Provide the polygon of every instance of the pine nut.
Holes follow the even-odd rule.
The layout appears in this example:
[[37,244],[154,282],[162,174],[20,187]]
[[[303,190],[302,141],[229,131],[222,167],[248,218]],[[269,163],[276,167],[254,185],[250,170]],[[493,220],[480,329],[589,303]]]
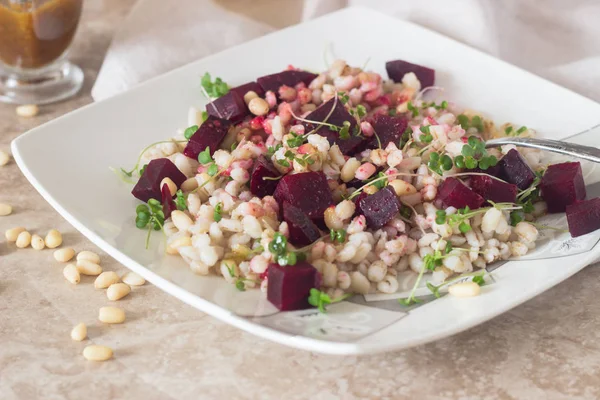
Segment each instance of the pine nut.
[[87,260],[80,260],[76,263],[79,273],[80,271],[80,274],[92,276],[96,276],[102,273],[102,268],[97,264]]
[[112,301],[116,301],[126,296],[131,292],[131,288],[127,285],[124,283],[116,283],[111,285],[110,285],[107,290],[107,298]]
[[96,264],[100,264],[100,256],[97,254],[91,251],[82,251],[78,253],[77,257],[77,261],[86,260],[92,262]]
[[4,166],[9,162],[10,158],[9,154],[1,150],[0,151],[0,166]]
[[183,246],[192,246],[192,242],[191,237],[185,236],[183,236],[178,238],[168,245],[167,245],[166,249],[166,253],[170,255],[178,255],[179,253],[178,248],[179,248]]
[[30,105],[22,105],[17,107],[16,110],[16,114],[21,117],[24,117],[28,118],[36,116],[39,112],[39,108],[37,105],[33,104],[28,104]]
[[31,246],[36,250],[43,250],[45,247],[45,243],[42,237],[36,234],[33,234],[31,240]]
[[257,116],[263,116],[267,114],[269,110],[269,104],[263,99],[259,97],[258,97],[251,99],[248,104],[248,107],[251,113]]
[[198,187],[198,182],[195,177],[191,177],[184,181],[181,185],[181,187],[182,191],[186,192],[190,192]]
[[115,307],[105,306],[107,307],[101,307],[99,311],[99,320],[104,323],[113,324],[117,324],[125,322],[125,313],[123,309]]
[[71,260],[75,255],[75,250],[71,248],[64,248],[62,249],[56,250],[53,254],[54,257],[56,261],[61,262],[67,262]]
[[17,227],[9,229],[5,232],[5,236],[8,242],[16,242],[17,239],[20,233],[26,230],[24,227]]
[[389,182],[389,184],[394,190],[397,196],[401,196],[413,194],[417,192],[416,188],[412,185],[400,179],[396,179]]
[[128,272],[121,277],[122,281],[130,286],[141,286],[145,284],[145,279],[137,274],[133,272]]
[[13,209],[11,208],[13,207],[8,204],[2,203],[0,203],[0,216],[6,216],[12,214]]
[[113,355],[113,350],[109,347],[98,345],[91,345],[84,348],[83,353],[84,358],[89,361],[105,361],[110,359]]
[[97,289],[105,289],[114,284],[119,282],[120,280],[119,276],[113,271],[106,271],[99,274],[94,283],[94,287]]
[[78,284],[80,281],[80,274],[77,268],[74,264],[68,264],[63,270],[63,275],[67,281],[68,281],[73,284]]
[[83,323],[79,323],[73,328],[71,332],[71,336],[72,340],[77,341],[83,341],[87,336],[87,328],[85,324]]
[[378,188],[374,185],[368,185],[362,190],[367,194],[373,194],[377,192],[378,190]]
[[28,247],[31,243],[31,239],[32,237],[30,233],[26,231],[24,231],[20,233],[19,234],[16,241],[16,246],[19,248],[24,248]]
[[181,211],[177,210],[176,210],[172,212],[171,217],[172,221],[177,229],[180,231],[186,231],[192,226],[193,222],[191,218],[188,215]]
[[454,296],[459,298],[470,297],[474,297],[479,295],[481,291],[480,287],[477,283],[473,282],[464,282],[458,283],[453,285],[448,288],[449,293]]
[[160,182],[160,187],[162,191],[162,189],[165,184],[167,185],[171,194],[171,196],[174,196],[176,194],[177,190],[177,186],[170,178],[166,177]]
[[243,98],[246,104],[248,105],[251,100],[260,96],[254,91],[249,91],[244,94]]
[[53,229],[48,232],[48,233],[45,238],[45,243],[47,248],[53,249],[61,245],[63,241],[62,236],[62,234],[57,230]]

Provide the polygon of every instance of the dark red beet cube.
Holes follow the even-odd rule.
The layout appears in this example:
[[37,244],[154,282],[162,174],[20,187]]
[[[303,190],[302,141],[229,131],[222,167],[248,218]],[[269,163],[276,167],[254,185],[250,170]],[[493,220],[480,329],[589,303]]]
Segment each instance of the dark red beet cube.
[[586,190],[580,162],[567,162],[563,163],[550,165],[544,174],[540,182],[541,196],[547,204],[549,212],[553,213],[565,211],[567,206],[572,204],[577,201],[584,200],[586,196]]
[[373,149],[378,148],[381,142],[381,148],[385,149],[386,146],[391,142],[395,143],[398,147],[401,138],[407,127],[407,119],[400,117],[396,117],[385,115],[377,115],[372,124],[376,135],[371,138],[366,147]]
[[160,184],[163,179],[167,177],[171,179],[178,187],[186,180],[186,176],[167,158],[161,158],[150,161],[141,177],[133,189],[132,194],[141,201],[146,202],[152,198],[161,201],[162,199]]
[[583,235],[594,231],[600,228],[600,198],[594,198],[592,199],[579,202],[566,206],[566,214],[569,230],[572,236],[575,237]]
[[354,201],[355,205],[355,216],[360,215],[364,215],[364,213],[360,206],[361,202],[364,198],[368,197],[369,195],[363,191],[356,197]]
[[535,178],[535,174],[517,150],[511,149],[498,163],[501,167],[501,179],[514,184],[520,189],[523,190],[527,189],[533,182]]
[[305,212],[312,220],[319,219],[323,219],[324,211],[330,206],[334,204],[332,196],[325,175],[321,172],[306,172],[291,175],[287,175],[280,179],[275,191],[274,196],[281,208],[286,201]]
[[260,85],[256,82],[250,82],[230,89],[230,92],[234,92],[236,93],[243,99],[246,93],[250,91],[254,91],[260,97],[264,97],[264,91]]
[[515,203],[518,189],[516,185],[503,182],[488,176],[476,175],[470,178],[470,188],[486,200],[489,200],[496,203],[506,202]]
[[277,178],[281,175],[271,162],[263,156],[260,156],[255,163],[251,174],[250,183],[250,190],[255,196],[262,197],[273,195],[278,184],[278,180],[266,179],[264,178]]
[[473,191],[456,178],[447,177],[438,188],[437,198],[441,200],[447,206],[451,206],[460,209],[468,206],[471,209],[475,209],[480,208],[485,201],[483,197]]
[[208,114],[221,119],[237,122],[241,120],[250,113],[245,102],[242,97],[237,92],[229,91],[228,93],[220,97],[207,105],[206,108]]
[[[357,129],[356,119],[351,116],[339,99],[337,102],[333,99],[331,99],[309,114],[305,119],[318,122],[325,122],[342,128],[344,122],[350,122],[349,132],[351,136],[347,139],[339,139],[339,132],[330,129],[326,126],[302,122],[305,128],[305,132],[307,133],[319,127],[316,133],[327,138],[332,146],[335,142],[339,146],[342,153],[346,155],[351,155],[363,150],[366,144],[364,140],[354,134]],[[333,108],[335,102],[335,108]]]
[[321,281],[320,273],[309,263],[303,261],[291,266],[283,266],[273,263],[269,264],[267,275],[268,282],[267,291],[267,299],[276,307],[281,311],[287,311],[305,309],[311,307],[308,301],[311,289],[314,288],[320,289]]
[[435,70],[419,65],[400,60],[395,60],[386,62],[386,68],[389,78],[396,82],[401,82],[405,74],[411,72],[415,73],[421,84],[422,88],[433,86],[435,82]]
[[400,203],[394,191],[390,186],[387,186],[377,192],[364,198],[359,202],[360,210],[366,219],[367,225],[370,229],[379,229],[396,216],[397,216],[400,210]]
[[208,147],[209,147],[211,156],[219,147],[227,133],[232,123],[228,120],[209,115],[208,119],[203,123],[190,139],[184,151],[185,155],[190,158],[197,159],[198,155]]
[[306,214],[300,209],[287,202],[284,202],[283,207],[283,218],[285,222],[287,222],[289,230],[289,240],[295,247],[302,247],[311,244],[320,238],[321,234],[318,228]]
[[273,91],[278,98],[278,91],[280,87],[284,85],[292,87],[301,82],[305,83],[307,85],[318,76],[317,75],[306,71],[294,70],[287,70],[282,72],[269,75],[258,78],[257,81],[264,91]]
[[164,215],[165,219],[170,218],[172,211],[177,210],[177,208],[170,191],[169,187],[165,183],[161,190],[161,195]]

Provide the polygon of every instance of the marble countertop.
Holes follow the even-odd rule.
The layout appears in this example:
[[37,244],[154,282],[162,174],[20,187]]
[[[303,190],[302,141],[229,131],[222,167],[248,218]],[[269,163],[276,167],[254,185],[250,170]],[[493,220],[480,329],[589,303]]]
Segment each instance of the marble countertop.
[[[0,398],[4,400],[18,399],[260,399],[311,399],[315,400],[396,398],[401,399],[591,399],[600,398],[600,303],[595,302],[600,286],[600,268],[592,265],[565,282],[517,308],[482,325],[447,339],[401,352],[361,357],[325,356],[292,349],[263,340],[229,326],[186,305],[148,284],[136,290],[119,304],[127,310],[128,322],[117,326],[102,326],[96,322],[98,309],[108,303],[104,293],[93,289],[91,278],[83,278],[80,285],[72,286],[63,279],[61,266],[53,260],[51,251],[19,250],[6,243],[3,234],[0,240]],[[8,151],[11,140],[26,130],[91,102],[89,93],[115,26],[121,22],[133,4],[134,0],[90,0],[85,3],[84,17],[70,58],[84,69],[86,77],[85,87],[78,97],[62,103],[41,107],[40,115],[31,119],[16,117],[14,106],[0,105],[0,149]],[[24,226],[32,232],[43,234],[54,227],[64,233],[65,245],[80,250],[98,250],[55,212],[28,183],[12,161],[0,170],[0,201],[14,206],[14,214],[0,218],[0,232],[14,226]],[[83,347],[90,342],[107,345],[115,349],[115,359],[102,363],[85,362],[81,354]],[[77,322],[86,322],[91,340],[79,343],[70,340],[69,331]],[[105,270],[124,271],[123,267],[103,253],[102,263]]]

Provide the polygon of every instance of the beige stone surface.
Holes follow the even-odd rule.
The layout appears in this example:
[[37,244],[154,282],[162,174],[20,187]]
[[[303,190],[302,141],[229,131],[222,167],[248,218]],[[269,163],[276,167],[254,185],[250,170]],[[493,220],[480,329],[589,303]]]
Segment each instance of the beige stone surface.
[[[98,308],[110,304],[103,291],[93,289],[94,277],[83,277],[79,285],[70,285],[62,276],[62,266],[53,259],[51,250],[18,249],[0,237],[0,399],[145,399],[310,399],[314,400],[395,398],[400,399],[592,399],[600,398],[600,304],[597,300],[600,283],[600,268],[592,266],[533,300],[485,324],[447,339],[405,351],[359,358],[324,356],[292,349],[263,340],[222,323],[172,298],[151,285],[135,287],[130,295],[116,304],[126,309],[127,321],[123,325],[107,326],[97,322]],[[134,0],[91,0],[85,2],[84,22],[77,36],[71,57],[86,73],[86,87],[77,98],[58,104],[41,107],[41,114],[31,120],[15,116],[14,106],[0,105],[0,149],[7,151],[11,140],[26,130],[90,102],[89,91],[115,27],[120,24]],[[19,224],[42,236],[53,227],[64,233],[64,245],[80,250],[98,250],[55,212],[31,186],[12,162],[0,170],[0,202],[12,204],[15,210],[11,216],[0,217],[0,232]],[[81,353],[88,344],[108,345],[114,349],[114,359],[103,363],[86,362]],[[87,323],[89,339],[79,342],[71,341],[70,330],[79,322]],[[125,272],[124,268],[102,253],[103,269]]]

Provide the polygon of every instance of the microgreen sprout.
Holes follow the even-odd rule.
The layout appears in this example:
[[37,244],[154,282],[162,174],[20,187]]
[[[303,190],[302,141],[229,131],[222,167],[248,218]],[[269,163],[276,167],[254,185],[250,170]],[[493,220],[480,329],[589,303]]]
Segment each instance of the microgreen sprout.
[[249,282],[260,283],[257,281],[236,276],[236,269],[235,265],[236,264],[232,265],[229,263],[225,263],[225,265],[231,278],[235,278],[235,283],[234,283],[237,290],[242,291],[246,291],[245,282]]
[[341,244],[345,242],[346,238],[346,231],[343,229],[331,229],[330,232],[330,236],[331,240],[335,242],[336,241]]
[[340,302],[351,296],[351,294],[346,294],[335,299],[331,299],[331,297],[325,293],[315,288],[311,288],[308,300],[309,304],[313,306],[318,308],[319,312],[326,313],[325,305]]
[[485,143],[480,139],[472,135],[463,146],[461,150],[461,155],[456,156],[454,159],[454,164],[459,168],[464,168],[473,169],[477,167],[483,170],[485,170],[498,164],[498,159],[494,156],[488,154],[485,148]]
[[287,251],[287,238],[283,235],[279,233],[275,233],[273,240],[269,242],[268,249],[274,256],[275,261],[281,266],[290,265],[295,265],[299,261],[303,261],[306,257],[305,253],[299,252]]
[[[279,143],[274,147],[272,146],[268,147],[267,152],[267,157],[270,158],[281,148],[283,147],[281,143]],[[289,146],[292,147],[294,146]]]
[[349,97],[347,93],[343,92],[338,92],[337,94],[341,103],[345,105],[348,103],[349,99]]
[[484,131],[484,124],[482,119],[480,116],[476,115],[469,119],[469,117],[463,114],[457,116],[457,120],[463,129],[467,130],[471,127],[475,128],[480,133]]
[[176,196],[175,203],[178,210],[183,211],[187,210],[186,197],[186,196],[182,191],[180,188],[176,193]]
[[485,272],[478,271],[470,273],[461,275],[448,281],[443,282],[437,286],[427,282],[426,287],[431,291],[433,295],[437,298],[441,297],[440,289],[444,287],[464,280],[467,278],[472,277],[471,280],[481,286],[485,285],[485,280],[484,278]]
[[213,214],[213,218],[215,222],[220,222],[222,218],[223,206],[222,202],[218,202],[214,208]]
[[447,171],[452,169],[453,164],[452,159],[449,155],[445,154],[440,156],[440,154],[436,152],[432,152],[429,156],[430,156],[429,160],[427,163],[428,168],[435,172],[439,175],[442,175],[442,170]]
[[407,104],[407,108],[412,114],[412,116],[413,118],[418,116],[419,114],[419,110],[415,107],[411,101],[410,100]]
[[228,84],[224,82],[221,78],[217,77],[213,82],[211,76],[208,72],[203,75],[201,79],[201,84],[204,94],[208,97],[212,99],[221,97],[229,92],[229,88]]
[[218,174],[218,168],[212,157],[210,153],[210,148],[207,146],[204,151],[200,152],[198,156],[198,160],[200,164],[207,166],[208,166],[207,170],[208,176],[209,174],[212,178],[213,177]]
[[141,204],[136,207],[136,217],[135,222],[137,228],[142,229],[148,227],[148,233],[146,239],[146,249],[149,245],[150,235],[153,230],[159,231],[163,227],[165,219],[161,203],[157,200],[152,198],[148,200],[147,204]]
[[447,108],[448,106],[448,102],[445,100],[438,105],[433,101],[431,103],[423,102],[422,107],[424,109],[432,107],[436,109],[437,110],[443,110]]
[[193,125],[185,129],[184,133],[184,137],[188,140],[192,139],[191,138],[194,134],[199,128],[198,125]]

